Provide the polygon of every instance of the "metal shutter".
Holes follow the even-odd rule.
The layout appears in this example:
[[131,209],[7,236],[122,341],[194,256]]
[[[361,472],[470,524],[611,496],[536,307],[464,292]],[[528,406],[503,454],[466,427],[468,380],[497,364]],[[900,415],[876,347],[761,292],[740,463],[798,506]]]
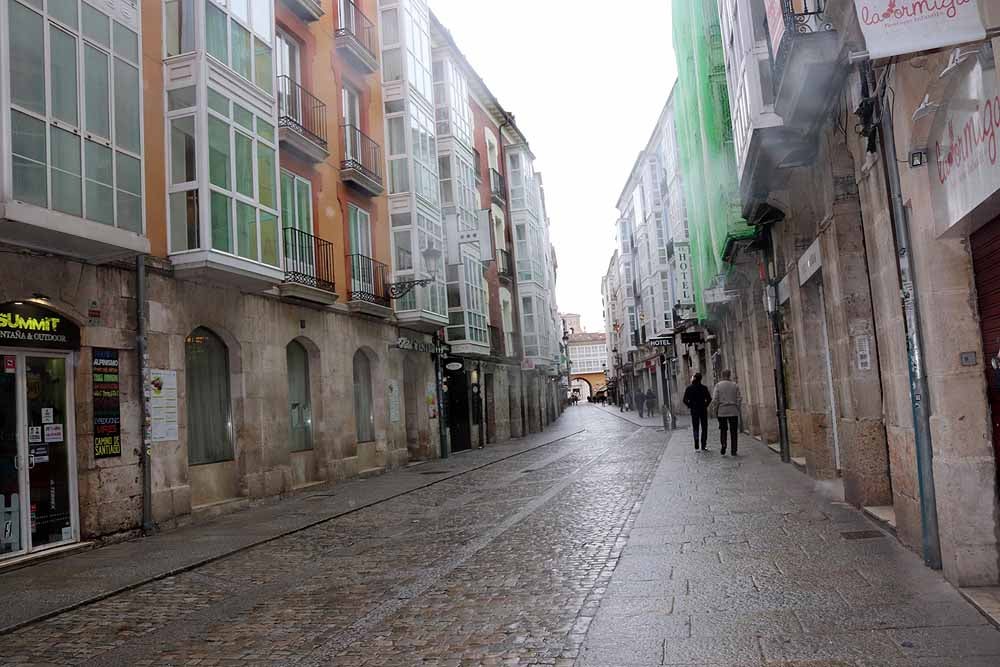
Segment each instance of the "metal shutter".
[[993,441],[996,459],[1000,470],[1000,219],[996,219],[971,237],[971,245],[973,257],[979,311],[983,340],[993,428]]

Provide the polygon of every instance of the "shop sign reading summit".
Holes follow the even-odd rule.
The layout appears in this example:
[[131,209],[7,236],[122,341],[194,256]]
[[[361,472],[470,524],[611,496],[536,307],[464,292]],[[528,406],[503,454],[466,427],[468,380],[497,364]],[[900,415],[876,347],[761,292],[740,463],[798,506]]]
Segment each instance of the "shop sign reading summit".
[[80,330],[74,323],[59,313],[32,302],[13,302],[0,305],[0,347],[21,347],[71,350],[80,348]]

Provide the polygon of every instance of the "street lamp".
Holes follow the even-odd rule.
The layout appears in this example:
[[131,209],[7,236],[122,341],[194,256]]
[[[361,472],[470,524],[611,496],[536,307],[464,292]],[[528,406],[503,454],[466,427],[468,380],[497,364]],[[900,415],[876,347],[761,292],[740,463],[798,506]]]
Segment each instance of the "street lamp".
[[441,257],[441,250],[431,245],[424,249],[421,253],[425,260],[425,266],[430,266],[429,273],[432,275],[428,278],[404,281],[398,281],[387,285],[390,298],[395,300],[403,298],[418,286],[426,286],[437,282],[437,273],[438,263]]

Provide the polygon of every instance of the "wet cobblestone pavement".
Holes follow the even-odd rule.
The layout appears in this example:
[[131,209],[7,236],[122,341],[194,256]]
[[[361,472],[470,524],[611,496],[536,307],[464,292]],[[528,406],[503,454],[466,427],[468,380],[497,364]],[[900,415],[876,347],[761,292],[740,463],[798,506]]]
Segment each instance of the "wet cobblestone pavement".
[[637,426],[594,409],[580,409],[562,418],[577,423],[585,432],[308,529],[23,628],[0,638],[0,662],[6,664],[160,665],[171,664],[214,665],[361,665],[572,664],[583,641],[588,612],[592,616],[624,545],[624,536],[667,444],[664,433]]
[[[539,665],[575,666],[675,665],[821,667],[1000,665],[1000,636],[947,583],[889,537],[849,540],[842,534],[873,527],[855,511],[824,498],[807,477],[782,464],[762,445],[745,441],[739,459],[694,453],[686,430],[674,433],[668,447],[666,433],[593,406],[577,406],[560,419],[560,428],[583,432],[195,568],[27,626],[0,637],[0,665],[271,665],[396,666]],[[431,473],[442,464],[432,462],[420,467]]]

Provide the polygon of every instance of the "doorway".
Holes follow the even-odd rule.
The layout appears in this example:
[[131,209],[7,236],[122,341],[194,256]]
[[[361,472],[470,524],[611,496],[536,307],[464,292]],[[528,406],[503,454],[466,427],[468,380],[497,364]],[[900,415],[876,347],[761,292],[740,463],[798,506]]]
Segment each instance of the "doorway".
[[79,534],[75,447],[75,433],[73,389],[73,366],[69,353],[0,350],[0,559],[26,554],[77,541]]
[[470,386],[464,363],[460,360],[452,358],[445,360],[445,379],[447,390],[447,406],[448,426],[452,452],[464,451],[471,448],[471,437]]
[[971,247],[972,251],[981,330],[984,349],[987,386],[993,436],[994,455],[1000,471],[1000,219],[996,219],[971,236]]

